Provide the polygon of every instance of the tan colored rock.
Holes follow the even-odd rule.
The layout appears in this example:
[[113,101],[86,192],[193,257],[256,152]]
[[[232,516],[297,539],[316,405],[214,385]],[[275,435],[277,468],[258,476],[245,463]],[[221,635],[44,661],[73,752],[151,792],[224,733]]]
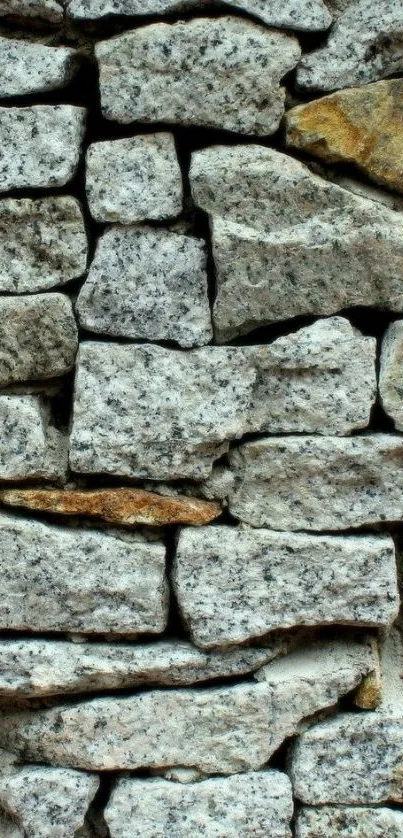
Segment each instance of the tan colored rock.
[[373,180],[394,190],[403,191],[403,79],[393,79],[355,88],[343,90],[292,109],[286,114],[286,134],[287,144],[307,152],[327,161],[352,163]]

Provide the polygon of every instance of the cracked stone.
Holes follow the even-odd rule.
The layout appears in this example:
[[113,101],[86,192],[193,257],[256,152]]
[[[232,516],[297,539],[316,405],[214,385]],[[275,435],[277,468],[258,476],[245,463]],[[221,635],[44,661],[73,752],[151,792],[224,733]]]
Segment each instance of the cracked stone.
[[46,92],[67,86],[71,80],[78,66],[78,55],[75,50],[64,47],[52,47],[37,43],[32,43],[22,40],[16,40],[0,37],[0,97],[4,98]]
[[54,427],[48,405],[41,396],[26,394],[28,395],[0,395],[0,480],[18,481],[34,478],[48,480],[62,480],[66,477],[68,461],[68,438]]

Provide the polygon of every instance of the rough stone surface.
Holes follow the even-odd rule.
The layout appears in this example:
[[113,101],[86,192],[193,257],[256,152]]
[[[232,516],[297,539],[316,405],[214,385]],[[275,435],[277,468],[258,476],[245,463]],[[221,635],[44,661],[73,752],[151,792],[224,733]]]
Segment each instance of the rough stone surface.
[[286,114],[286,138],[288,144],[330,162],[353,163],[373,180],[391,189],[403,192],[403,79],[394,79],[338,92],[318,100],[294,108]]
[[105,818],[110,830],[111,838],[154,838],[158,834],[174,834],[176,838],[188,838],[189,834],[197,838],[202,835],[223,836],[230,838],[249,835],[258,838],[291,838],[290,822],[293,812],[293,805],[291,787],[287,776],[276,771],[269,770],[223,778],[214,778],[195,783],[181,784],[162,779],[143,780],[127,777],[119,780],[106,809]]
[[74,50],[63,47],[56,48],[22,40],[16,40],[0,37],[0,97],[5,98],[49,91],[66,86],[71,80],[78,65],[77,55]]
[[382,404],[385,411],[393,420],[397,430],[403,431],[403,321],[396,321],[387,328],[382,344],[380,372],[379,387]]
[[85,272],[87,261],[87,241],[80,204],[72,197],[57,197],[36,200],[24,199],[0,199],[0,292],[11,293],[21,293],[43,291],[81,276]]
[[74,365],[78,342],[76,325],[71,303],[68,297],[61,294],[45,294],[36,296],[0,298],[0,386],[27,380],[52,378],[68,372]]
[[16,189],[42,187],[61,187],[73,178],[77,170],[80,156],[81,143],[84,133],[85,109],[69,105],[37,105],[30,107],[19,108],[11,107],[0,107],[0,192]]
[[400,838],[403,834],[403,813],[386,808],[379,809],[371,808],[336,807],[326,806],[318,809],[312,808],[304,808],[297,814],[295,837],[300,838],[345,838]]
[[63,19],[63,2],[58,2],[58,0],[2,0],[0,3],[0,17],[32,18],[36,18],[53,24],[62,23]]
[[349,438],[305,436],[265,439],[244,444],[230,454],[231,466],[235,475],[235,488],[230,497],[230,512],[241,520],[256,527],[266,526],[279,530],[335,530],[374,524],[386,521],[398,521],[402,520],[403,441],[400,437],[383,434],[356,436]]
[[403,70],[402,36],[403,32],[403,8],[401,0],[381,0],[375,3],[371,0],[353,0],[339,5],[339,13],[325,45],[317,50],[303,56],[297,72],[297,82],[303,88],[323,90],[330,90],[373,82]]
[[0,838],[25,838],[24,832],[9,816],[2,812],[0,812]]
[[96,54],[100,68],[101,103],[104,117],[128,124],[133,121],[176,123],[220,128],[243,134],[267,135],[276,132],[284,110],[284,88],[280,88],[280,79],[296,65],[301,54],[297,39],[283,33],[269,30],[250,21],[234,17],[200,18],[174,24],[158,23],[139,28],[97,45]]
[[113,336],[152,340],[172,340],[185,347],[207,344],[212,338],[211,317],[207,289],[207,253],[204,241],[189,236],[150,227],[126,228],[114,227],[106,232],[99,241],[95,257],[90,268],[89,275],[78,297],[77,310],[81,325],[90,331]]
[[46,401],[35,395],[18,395],[0,395],[0,479],[9,481],[30,479],[60,480],[64,478],[67,472],[67,461],[68,457],[67,438],[53,426],[52,419]]
[[147,543],[134,534],[99,532],[86,529],[55,527],[37,521],[18,518],[2,512],[0,516],[0,544],[2,587],[2,596],[0,606],[0,628],[6,629],[92,633],[138,634],[142,632],[159,633],[165,629],[167,618],[168,597],[165,576],[165,550],[161,542]]
[[210,214],[217,282],[217,296],[214,308],[214,323],[217,341],[222,342],[268,323],[307,314],[330,314],[347,307],[362,305],[398,311],[403,308],[402,284],[403,216],[387,207],[353,193],[312,173],[304,164],[277,151],[256,145],[239,146],[215,146],[194,154],[190,175],[195,203]]
[[119,222],[123,224],[129,224],[149,219],[155,220],[175,217],[181,212],[183,198],[182,177],[172,134],[160,132],[129,138],[95,143],[89,147],[86,160],[86,190],[91,214],[99,222]]
[[180,535],[174,566],[174,583],[179,606],[194,643],[206,647],[238,643],[280,628],[331,623],[375,626],[392,623],[397,615],[399,606],[393,541],[388,537],[351,537],[321,536],[218,526],[204,528],[197,531],[183,530]]
[[23,755],[25,759],[96,770],[149,768],[190,767],[211,774],[229,774],[261,768],[285,739],[295,733],[301,720],[319,710],[334,705],[339,696],[353,689],[372,665],[366,647],[352,644],[333,643],[323,645],[319,655],[317,646],[297,655],[298,663],[294,671],[293,656],[287,656],[284,670],[275,663],[262,670],[265,674],[264,680],[255,684],[247,683],[225,688],[163,690],[151,691],[122,698],[102,698],[33,711],[5,709],[0,718],[0,745]]

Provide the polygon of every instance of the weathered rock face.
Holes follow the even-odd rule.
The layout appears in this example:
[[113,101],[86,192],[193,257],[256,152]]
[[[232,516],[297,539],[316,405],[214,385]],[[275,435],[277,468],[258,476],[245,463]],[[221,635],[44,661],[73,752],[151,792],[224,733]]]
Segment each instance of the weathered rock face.
[[66,86],[71,80],[75,70],[78,65],[77,56],[74,50],[61,47],[56,48],[24,41],[0,37],[0,97],[5,98],[49,91]]
[[152,340],[172,340],[185,347],[207,344],[212,338],[211,318],[207,290],[207,255],[205,243],[194,237],[149,227],[129,228],[114,227],[106,232],[99,241],[95,257],[90,268],[89,275],[78,297],[77,310],[81,325],[90,331],[113,336]]
[[235,488],[230,497],[230,511],[239,519],[256,527],[266,526],[279,530],[335,530],[374,524],[386,521],[399,521],[402,517],[401,490],[403,477],[402,466],[403,445],[400,437],[381,434],[348,439],[307,436],[265,439],[244,444],[230,453],[230,462],[235,475]]
[[179,606],[194,642],[203,647],[235,644],[280,628],[327,623],[373,625],[391,624],[397,615],[399,606],[393,541],[388,537],[353,537],[316,536],[217,526],[196,531],[183,530],[180,536],[174,566],[174,583]]
[[162,779],[141,780],[129,777],[119,780],[106,809],[105,818],[113,838],[153,838],[159,831],[161,835],[170,831],[178,838],[188,838],[189,834],[199,835],[201,827],[206,834],[221,835],[231,838],[249,834],[261,838],[291,838],[290,823],[293,811],[292,795],[288,777],[276,771],[270,770],[222,778],[216,778],[183,785]]
[[56,0],[8,0],[0,5],[0,17],[13,16],[20,18],[37,18],[52,24],[61,23],[63,20],[63,3]]
[[5,385],[26,380],[47,379],[66,373],[73,367],[78,344],[77,329],[71,303],[68,297],[61,294],[44,294],[35,296],[0,298],[0,385]]
[[96,54],[99,63],[102,110],[106,118],[126,123],[135,121],[177,123],[221,128],[243,134],[269,135],[275,132],[279,125],[284,109],[284,89],[279,86],[281,78],[296,65],[301,51],[296,39],[280,32],[273,32],[244,19],[222,17],[218,18],[196,18],[190,21],[173,24],[157,23],[134,30],[97,45]]
[[403,813],[386,808],[375,809],[362,807],[352,808],[353,807],[343,808],[326,806],[319,808],[304,808],[297,814],[296,829],[296,838],[336,838],[376,838],[399,838],[403,833]]
[[254,145],[236,147],[216,146],[194,154],[190,175],[194,201],[211,216],[213,251],[217,281],[217,294],[214,310],[215,336],[220,343],[265,324],[304,314],[328,314],[350,306],[371,305],[398,311],[403,307],[401,287],[402,267],[402,216],[386,207],[352,193],[314,174],[303,164],[274,150]]
[[81,208],[79,202],[69,196],[35,200],[25,199],[0,199],[0,292],[11,293],[29,293],[46,290],[79,277],[85,272],[87,261],[87,240]]
[[60,480],[64,478],[67,472],[68,446],[67,438],[53,426],[51,417],[47,404],[39,395],[0,395],[0,480],[22,480],[31,479]]
[[68,631],[86,633],[138,634],[143,632],[158,633],[164,630],[167,619],[167,586],[165,578],[165,548],[160,542],[148,543],[133,535],[54,527],[37,521],[17,518],[3,512],[0,516],[0,534],[2,586],[2,597],[0,605],[0,625],[2,629],[23,629],[31,631]]
[[85,109],[68,105],[38,105],[30,107],[19,108],[11,107],[0,107],[0,193],[13,189],[62,186],[72,179],[77,170],[84,131]]
[[383,408],[389,416],[393,419],[396,429],[400,431],[403,430],[403,321],[396,321],[390,325],[385,334],[382,345],[379,387]]
[[182,179],[173,136],[168,133],[160,132],[124,139],[95,143],[89,147],[86,160],[86,188],[90,210],[93,217],[100,222],[119,222],[123,224],[129,224],[148,219],[162,219],[175,217],[181,212],[183,196]]
[[4,813],[0,812],[0,838],[25,838],[23,830],[10,817]]
[[297,678],[294,673],[293,656],[287,656],[284,671],[274,664],[263,670],[264,680],[256,684],[246,683],[227,688],[211,688],[207,690],[157,690],[122,698],[105,698],[35,711],[4,710],[0,719],[0,744],[17,753],[24,752],[24,759],[44,761],[60,765],[103,770],[170,767],[175,766],[191,767],[210,774],[229,774],[261,768],[286,737],[295,733],[302,718],[335,703],[339,696],[358,684],[362,676],[372,665],[366,647],[357,645],[355,657],[350,644],[324,644],[319,655],[317,647],[304,652],[304,662],[298,654]]
[[346,162],[354,164],[373,180],[393,190],[403,191],[403,80],[395,79],[342,91],[294,108],[286,114],[286,136],[288,144],[330,162]]

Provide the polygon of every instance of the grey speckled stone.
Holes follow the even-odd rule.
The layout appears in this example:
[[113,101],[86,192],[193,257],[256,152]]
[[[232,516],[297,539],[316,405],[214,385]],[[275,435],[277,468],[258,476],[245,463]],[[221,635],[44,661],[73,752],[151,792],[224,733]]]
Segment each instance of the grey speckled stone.
[[303,88],[323,90],[331,90],[373,82],[403,70],[403,56],[401,44],[403,33],[403,8],[401,0],[380,0],[376,3],[372,0],[356,0],[349,3],[338,17],[325,45],[303,57],[297,72],[297,82]]
[[269,30],[250,21],[234,17],[215,18],[199,18],[174,24],[158,23],[139,28],[97,45],[96,54],[100,68],[101,103],[104,117],[121,122],[161,122],[221,128],[239,133],[265,135],[274,133],[278,127],[284,110],[284,88],[279,87],[281,78],[296,65],[301,51],[296,39],[283,33]]
[[269,770],[223,778],[213,778],[194,783],[182,784],[162,779],[143,780],[127,777],[118,781],[106,809],[105,818],[110,830],[111,838],[153,838],[157,835],[173,835],[177,838],[200,838],[204,836],[224,836],[230,838],[249,835],[255,838],[291,838],[290,822],[293,812],[293,805],[291,787],[287,776],[276,771]]
[[231,466],[235,475],[235,487],[230,497],[230,512],[243,521],[257,527],[267,526],[279,530],[335,530],[374,524],[385,521],[401,521],[403,514],[402,497],[403,475],[403,439],[397,436],[377,434],[368,436],[355,436],[350,438],[303,436],[265,439],[244,444],[230,454]]
[[396,321],[388,327],[382,342],[379,388],[383,407],[386,412],[393,420],[397,430],[403,431],[403,321]]
[[329,314],[350,306],[363,305],[398,311],[403,309],[402,279],[403,235],[403,216],[380,204],[355,194],[314,174],[302,163],[277,151],[256,145],[216,146],[193,154],[190,176],[194,201],[211,216],[213,248],[218,290],[214,311],[215,335],[220,343],[268,323],[306,314]]
[[19,108],[13,107],[0,107],[0,192],[21,188],[52,187],[62,186],[72,179],[76,172],[80,157],[81,143],[84,133],[85,109],[68,105],[37,105],[30,107]]
[[96,143],[89,147],[86,160],[86,190],[91,214],[99,222],[117,222],[128,224],[149,219],[155,220],[175,217],[181,212],[183,197],[182,177],[172,134],[161,132],[134,137]]
[[45,294],[33,296],[0,298],[0,386],[31,379],[47,379],[66,373],[73,367],[78,344],[77,329],[71,303],[67,296],[60,294]]
[[0,607],[0,628],[7,629],[93,633],[137,634],[142,632],[159,633],[164,630],[167,619],[168,595],[165,577],[165,549],[162,543],[148,543],[140,540],[133,534],[51,526],[38,521],[20,518],[1,512],[0,517],[0,545],[2,588]]
[[63,2],[56,0],[1,0],[0,5],[0,17],[32,18],[36,18],[54,24],[62,23],[63,19]]
[[26,199],[0,199],[0,292],[21,293],[45,290],[79,277],[85,272],[87,261],[87,239],[80,204],[76,199],[62,196],[36,200]]
[[77,53],[72,49],[64,47],[55,48],[38,43],[30,43],[24,40],[16,40],[0,37],[0,97],[4,98],[45,92],[64,87],[70,82],[78,65]]
[[336,703],[339,697],[357,686],[365,672],[374,667],[367,648],[359,644],[337,642],[313,647],[289,656],[260,670],[263,680],[258,683],[246,683],[228,687],[201,689],[154,690],[122,698],[102,698],[44,709],[20,711],[4,709],[0,717],[0,744],[17,753],[23,753],[25,759],[96,770],[149,768],[188,767],[212,774],[229,774],[261,768],[285,739],[296,732],[302,719]]
[[38,395],[0,395],[0,480],[22,480],[33,478],[52,480],[62,480],[67,473],[67,438],[51,424],[51,418],[47,403]]
[[296,626],[334,623],[373,626],[390,625],[397,616],[399,605],[393,540],[388,537],[344,537],[272,532],[268,530],[216,526],[181,530],[173,572],[175,590],[180,610],[194,642],[204,648],[239,643],[274,630]]
[[181,346],[188,347],[206,344],[212,339],[211,317],[207,289],[207,253],[205,243],[193,237],[149,227],[129,228],[114,227],[106,232],[100,239],[87,279],[78,297],[77,310],[81,325],[90,331],[113,336],[121,336],[137,339],[177,341]]
[[403,813],[386,808],[379,809],[360,807],[339,807],[325,806],[320,808],[304,808],[297,814],[295,837],[300,838],[345,838],[403,838]]

